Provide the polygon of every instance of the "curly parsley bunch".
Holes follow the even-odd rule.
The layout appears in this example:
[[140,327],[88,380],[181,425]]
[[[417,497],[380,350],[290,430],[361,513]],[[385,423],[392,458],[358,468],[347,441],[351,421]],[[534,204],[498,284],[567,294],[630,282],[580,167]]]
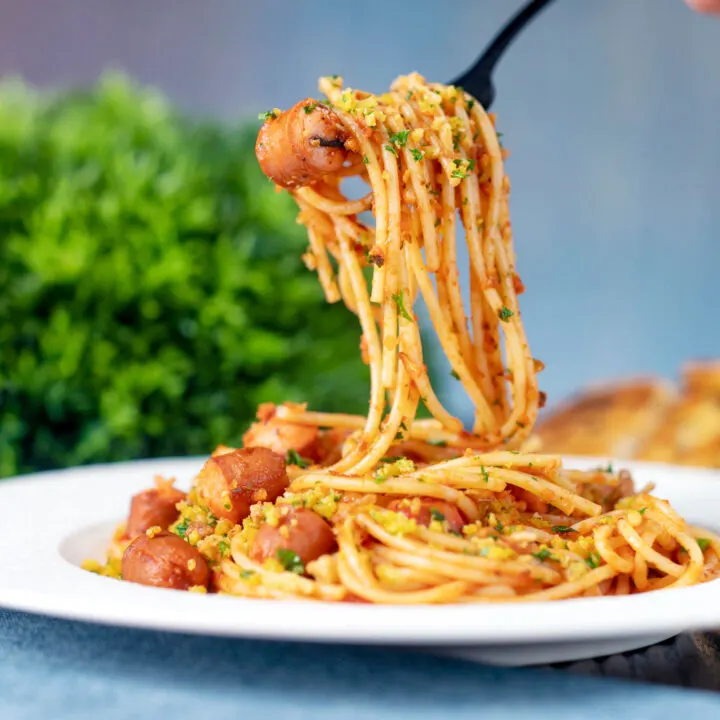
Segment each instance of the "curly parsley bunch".
[[253,152],[255,127],[231,128],[190,122],[179,116],[157,93],[137,88],[120,76],[106,76],[93,91],[52,96],[34,92],[15,80],[0,83],[0,476],[41,469],[131,458],[209,453],[217,443],[237,444],[260,401],[308,400],[314,408],[362,412],[366,406],[367,375],[358,357],[358,326],[341,306],[326,306],[315,277],[301,266],[300,254],[306,243],[290,199],[277,193],[259,171]]

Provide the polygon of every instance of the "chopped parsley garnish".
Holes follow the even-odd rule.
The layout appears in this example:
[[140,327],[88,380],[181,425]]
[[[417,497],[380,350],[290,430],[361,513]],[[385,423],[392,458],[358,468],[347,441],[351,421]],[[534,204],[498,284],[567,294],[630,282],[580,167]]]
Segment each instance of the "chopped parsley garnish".
[[437,447],[447,447],[447,441],[443,440],[426,440],[427,444]]
[[475,168],[475,160],[471,158],[468,162],[467,170],[468,172],[472,172]]
[[413,322],[413,318],[409,313],[406,308],[404,302],[403,291],[391,295],[392,300],[395,302],[399,315],[411,322]]
[[286,456],[286,463],[290,465],[295,465],[303,469],[308,467],[309,463],[300,456],[297,451],[291,448],[287,451]]
[[367,155],[365,155],[364,154],[363,159],[364,164],[369,164],[369,159]]
[[460,375],[454,370],[453,369],[450,373],[450,375],[454,378],[458,380],[460,380]]
[[539,551],[532,553],[531,552],[532,556],[541,561],[544,561],[551,557],[551,552],[546,548],[544,548]]
[[384,145],[384,147],[386,150],[390,152],[397,157],[398,157],[397,149],[392,145],[388,144]]
[[489,475],[484,465],[481,465],[480,467],[483,478],[486,483],[489,482]]
[[596,552],[591,552],[589,556],[585,560],[586,565],[590,568],[593,569],[600,567],[602,557]]
[[409,101],[412,97],[413,95],[413,91],[411,90],[407,92],[406,99],[407,100]]
[[270,110],[272,111],[267,111],[263,112],[258,115],[258,119],[263,120],[261,121],[265,122],[271,119],[275,119],[277,117],[274,111]]
[[515,315],[510,309],[504,306],[498,311],[498,316],[501,321],[506,322]]
[[176,526],[175,531],[177,535],[184,539],[186,535],[190,521],[188,518],[184,518],[183,521]]
[[224,541],[220,541],[217,545],[218,549],[223,556],[224,556],[228,555],[230,551],[230,544]]
[[551,528],[551,532],[564,533],[574,532],[573,528],[569,526],[558,525],[556,526],[552,526]]
[[445,517],[444,515],[434,508],[431,508],[430,513],[432,520],[440,522],[444,522],[446,518]]
[[376,473],[373,479],[376,484],[381,484],[387,481],[387,477],[378,472],[379,473]]
[[710,540],[707,538],[697,538],[696,540],[698,545],[703,553],[708,548],[710,544]]
[[467,110],[470,111],[471,111],[474,106],[476,101],[472,98],[469,98],[467,101]]
[[391,134],[389,138],[391,143],[400,147],[405,147],[408,139],[409,134],[410,130],[404,130]]
[[252,570],[240,570],[239,573],[239,577],[242,579],[247,579],[253,576],[256,573]]
[[603,467],[601,466],[597,468],[597,471],[605,473],[612,474],[613,472],[613,467],[611,463],[608,463],[607,467]]
[[502,532],[504,527],[502,523],[499,520],[494,528],[499,532]]
[[303,109],[304,113],[308,115],[310,114],[317,108],[318,104],[317,102],[314,102],[310,104],[303,107]]
[[416,161],[420,161],[424,156],[424,152],[423,151],[416,148],[412,148],[410,151],[413,157]]
[[286,548],[279,548],[277,551],[277,558],[286,571],[295,573],[301,575],[305,573],[305,567],[298,555],[293,551]]
[[646,507],[644,507],[639,510],[638,511],[639,514],[642,515],[646,512],[648,508]]

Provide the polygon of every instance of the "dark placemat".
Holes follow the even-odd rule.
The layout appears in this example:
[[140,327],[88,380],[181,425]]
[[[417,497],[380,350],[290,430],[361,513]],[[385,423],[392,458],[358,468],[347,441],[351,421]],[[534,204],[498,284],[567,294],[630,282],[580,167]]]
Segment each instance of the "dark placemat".
[[603,676],[709,690],[720,691],[720,631],[711,633],[690,633],[681,635],[650,647],[634,651],[591,660],[554,664],[552,668],[582,675]]

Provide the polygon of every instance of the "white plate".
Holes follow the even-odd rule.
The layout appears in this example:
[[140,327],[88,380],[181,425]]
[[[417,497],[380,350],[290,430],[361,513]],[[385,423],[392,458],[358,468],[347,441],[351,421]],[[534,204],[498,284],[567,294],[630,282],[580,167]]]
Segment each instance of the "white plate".
[[[508,666],[574,660],[642,647],[685,631],[720,627],[720,580],[687,589],[661,591],[627,597],[588,598],[545,603],[438,606],[381,606],[250,600],[149,588],[104,578],[81,570],[78,565],[86,557],[100,558],[115,526],[125,514],[131,495],[151,485],[155,473],[178,477],[179,485],[187,487],[203,459],[169,459],[98,466],[27,476],[0,482],[0,606],[72,619],[161,630],[268,639],[428,647],[472,659]],[[622,463],[633,471],[638,486],[654,480],[657,495],[668,498],[679,512],[694,523],[716,528],[720,523],[720,472],[636,463]],[[570,459],[569,466],[596,467],[598,460]]]

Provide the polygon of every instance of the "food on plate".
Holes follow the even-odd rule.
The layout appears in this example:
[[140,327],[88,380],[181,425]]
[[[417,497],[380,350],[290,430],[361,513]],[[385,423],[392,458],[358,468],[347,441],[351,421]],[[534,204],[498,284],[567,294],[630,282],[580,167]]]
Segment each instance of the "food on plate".
[[[87,563],[88,569],[143,584],[248,597],[396,604],[510,602],[626,594],[694,584],[714,577],[720,555],[720,539],[709,531],[689,526],[664,500],[650,495],[651,487],[635,488],[629,472],[605,467],[586,472],[564,468],[558,457],[529,452],[525,446],[544,398],[536,381],[543,364],[531,355],[517,302],[524,288],[517,273],[508,208],[509,183],[494,118],[460,88],[429,83],[416,74],[397,78],[389,92],[379,96],[346,88],[337,76],[319,81],[325,100],[303,100],[290,111],[268,111],[255,148],[263,170],[295,198],[310,241],[304,263],[316,273],[329,303],[341,301],[360,321],[362,354],[371,376],[368,416],[311,411],[301,404],[262,405],[240,448],[219,447],[203,466],[186,497],[177,502],[177,518],[167,531],[159,524],[134,537],[131,522],[118,527],[105,564]],[[450,367],[475,408],[469,430],[442,404],[428,375],[414,305],[421,295]],[[468,244],[469,313],[463,303],[457,248],[460,226]],[[370,192],[355,199],[343,195],[342,180],[355,176],[367,182]],[[179,542],[201,557],[182,554]]]

